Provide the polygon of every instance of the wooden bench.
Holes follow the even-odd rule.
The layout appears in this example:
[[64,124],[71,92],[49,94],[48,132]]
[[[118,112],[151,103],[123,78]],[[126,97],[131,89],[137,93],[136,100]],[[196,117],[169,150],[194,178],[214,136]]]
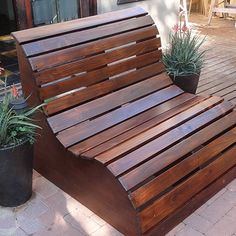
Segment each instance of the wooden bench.
[[73,21],[12,33],[16,40],[23,88],[27,97],[31,92],[30,103],[34,105],[47,102],[43,113],[39,117],[43,130],[41,137],[35,146],[35,168],[51,181],[85,205],[125,235],[163,235],[185,218],[229,182],[236,177],[236,114],[231,104],[218,97],[198,96],[186,93],[171,82],[161,61],[160,38],[158,31],[151,17],[142,8],[132,8]]

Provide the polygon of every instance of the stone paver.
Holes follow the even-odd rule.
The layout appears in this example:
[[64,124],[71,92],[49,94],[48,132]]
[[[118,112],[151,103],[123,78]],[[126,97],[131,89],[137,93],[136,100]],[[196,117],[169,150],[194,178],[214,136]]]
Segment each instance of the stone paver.
[[175,236],[201,236],[203,235],[199,232],[193,229],[187,225],[183,228],[183,229],[176,233]]
[[234,206],[231,202],[224,199],[225,198],[220,197],[210,205],[202,211],[199,215],[204,218],[210,222],[214,224],[218,222],[227,212],[231,210]]
[[230,183],[227,188],[229,191],[236,192],[236,179]]
[[211,222],[205,219],[199,215],[195,213],[193,213],[193,214],[184,220],[184,223],[189,226],[193,229],[197,231],[202,233],[206,233],[213,225]]
[[[0,207],[0,236],[119,236],[123,235],[87,208],[40,175],[34,171],[33,179],[34,193],[29,202],[17,208],[6,208]],[[235,180],[219,192],[191,215],[166,235],[168,236],[236,236],[236,182]]]
[[236,231],[236,223],[235,219],[232,218],[226,215],[227,216],[223,216],[221,220],[216,223],[206,234],[208,236],[217,236],[215,235],[224,236],[229,236],[233,235]]

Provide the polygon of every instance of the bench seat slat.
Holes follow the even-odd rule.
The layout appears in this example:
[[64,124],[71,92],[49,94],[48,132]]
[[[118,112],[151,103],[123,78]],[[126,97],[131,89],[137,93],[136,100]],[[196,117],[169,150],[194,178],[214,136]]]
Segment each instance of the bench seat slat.
[[[149,182],[143,185],[129,195],[135,207],[138,208],[165,190],[185,176],[192,172],[194,170],[208,161],[215,156],[219,154],[232,145],[236,143],[236,128],[234,128],[229,131],[211,142],[195,153],[185,159],[179,163],[169,169]],[[199,145],[199,146],[204,143],[204,141],[208,140],[222,132],[222,122],[226,122],[225,128],[232,126],[232,117],[231,115],[231,120],[227,119],[221,119],[217,121],[217,125],[214,123],[208,127],[202,130],[201,137],[203,138],[195,139],[195,144],[192,139],[188,138],[188,145],[183,143],[182,144],[181,148],[175,146],[176,159],[180,158],[188,153]],[[128,175],[131,181],[135,176]],[[120,180],[123,185],[125,179],[121,178]],[[183,142],[187,143],[187,141]],[[234,118],[235,120],[235,113]]]
[[118,22],[112,23],[111,24],[98,27],[82,31],[78,31],[60,35],[59,36],[55,36],[51,38],[43,39],[22,45],[24,51],[27,57],[45,53],[56,50],[60,50],[61,48],[70,47],[75,45],[84,43],[102,38],[111,36],[117,34],[144,27],[153,25],[154,23],[150,16],[143,16],[141,17],[135,18]]
[[[165,89],[163,89],[152,94],[135,101],[124,106],[111,112],[90,121],[72,127],[59,133],[57,137],[62,144],[66,147],[68,147],[89,137],[95,134],[113,126],[138,114],[174,96],[177,96],[183,93],[183,91],[179,89],[179,90],[174,87],[168,87]],[[169,85],[169,83],[166,79],[166,85]]]
[[63,49],[53,52],[29,58],[30,63],[34,71],[40,71],[63,64],[66,62],[77,60],[83,57],[85,57],[99,53],[103,51],[117,47],[134,42],[144,40],[158,35],[158,31],[156,26],[147,27],[135,30],[131,32],[122,33],[122,34],[103,39],[97,40],[96,41],[80,45]]
[[165,73],[160,75],[156,76],[138,83],[125,88],[92,101],[85,104],[72,109],[66,111],[52,117],[48,118],[48,121],[55,134],[63,130],[86,120],[113,109],[127,103],[135,100],[141,97],[154,92],[171,84],[172,82]]
[[[77,89],[79,84],[80,87],[92,85],[103,81],[108,78],[130,70],[150,65],[157,62],[160,56],[161,52],[159,51],[155,51],[128,59],[122,62],[106,66],[97,70],[91,71],[79,76],[73,76],[65,80],[43,87],[39,88],[40,96],[41,99],[44,100],[66,92],[72,90]],[[159,63],[159,67],[164,71],[163,63]],[[111,79],[111,83],[114,80],[118,80],[119,78]],[[105,87],[105,84],[102,85]]]
[[[181,113],[150,129],[138,135],[107,151],[97,156],[96,159],[102,162],[102,163],[106,163],[111,160],[119,157],[120,156],[124,155],[130,151],[156,138],[168,130],[175,129],[170,132],[177,132],[178,134],[178,129],[182,129],[175,126],[180,125],[185,121],[189,121],[192,125],[193,122],[191,118],[195,117],[213,106],[218,104],[223,100],[219,98],[213,97],[201,103],[196,105],[185,111]],[[114,163],[110,165],[112,169],[120,162],[125,162],[126,158],[130,161],[131,156],[135,155],[137,152],[142,153],[141,150],[140,149],[146,149],[150,150],[144,154],[148,156],[150,151],[156,149],[149,148],[149,146],[153,147],[152,142],[146,145],[141,148],[135,151],[128,154],[120,160],[118,160]],[[165,146],[164,141],[159,143],[156,147],[157,151],[159,148],[161,151],[161,144]],[[171,139],[173,142],[173,139],[177,140],[177,136],[173,136],[172,137],[170,133],[171,138],[169,141],[167,137],[167,144]],[[144,158],[145,159],[144,155],[139,155],[139,158],[136,158],[136,160]],[[160,138],[167,136],[168,138],[168,133],[164,136],[163,134]],[[159,139],[155,139],[153,142],[158,142]],[[123,164],[119,167],[122,168]],[[184,124],[181,126],[186,126]],[[183,131],[179,133],[184,133]]]
[[53,37],[54,35],[58,35],[60,34],[93,27],[118,21],[131,18],[133,17],[137,17],[147,15],[147,12],[143,9],[139,7],[135,7],[131,9],[126,9],[115,12],[109,12],[101,15],[97,15],[92,17],[79,19],[74,20],[60,23],[60,27],[58,27],[54,25],[49,25],[30,29],[14,32],[13,35],[16,39],[19,44],[21,44],[32,41],[44,38]]
[[139,214],[141,221],[142,228],[142,232],[145,232],[159,222],[186,202],[208,185],[219,177],[236,164],[236,158],[232,158],[235,154],[236,150],[236,146],[235,146],[223,154],[215,161],[208,166],[198,172],[168,193],[143,210]]
[[[223,115],[233,109],[233,106],[226,102],[222,102],[224,103],[218,105],[203,113],[195,117],[181,125],[158,138],[146,144],[132,152],[108,165],[109,170],[116,176],[117,176],[147,160],[159,152],[163,151],[167,148],[176,143],[185,137],[188,136],[212,122],[216,119],[218,119]],[[134,160],[134,156],[136,157]]]
[[[85,158],[94,158],[100,154],[122,143],[151,128],[180,113],[185,110],[186,110],[195,105],[208,98],[206,97],[202,97],[198,96],[178,106],[177,104],[174,108],[169,107],[168,102],[164,103],[156,108],[155,112],[157,115],[148,121],[147,122],[143,121],[142,124],[139,125],[132,129],[127,131],[116,137],[92,149],[85,152],[81,153],[81,156]],[[176,99],[178,98],[173,98]]]
[[[161,114],[166,112],[170,109],[171,111],[169,117],[171,117],[173,108],[188,101],[194,100],[196,99],[194,95],[184,93],[177,97],[175,97],[163,103],[132,118],[119,124],[108,129],[77,144],[69,148],[70,151],[77,156],[78,156],[85,152],[94,148],[98,148],[98,150],[101,145],[105,145],[108,144],[109,140],[111,140],[128,131],[142,124],[143,123],[148,121]],[[202,97],[198,96],[197,99],[201,98],[203,99],[206,97]],[[90,155],[93,157],[96,155]]]
[[184,156],[190,152],[222,132],[235,124],[236,116],[236,111],[229,114],[218,120],[182,141],[167,150],[144,163],[140,166],[132,170],[126,174],[121,176],[119,179],[120,181],[127,191],[142,182],[146,179],[163,169],[183,156]]

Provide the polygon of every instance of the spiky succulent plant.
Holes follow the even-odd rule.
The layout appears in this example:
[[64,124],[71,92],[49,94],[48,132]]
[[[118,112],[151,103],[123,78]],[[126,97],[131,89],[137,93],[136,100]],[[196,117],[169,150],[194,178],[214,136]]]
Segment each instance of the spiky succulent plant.
[[200,36],[199,34],[195,34],[184,25],[182,28],[177,25],[173,28],[175,32],[170,35],[170,40],[169,47],[164,51],[163,58],[163,62],[166,67],[167,72],[175,78],[177,76],[185,76],[195,74],[200,74],[202,68],[204,63],[204,56],[206,51],[200,49],[205,39]]

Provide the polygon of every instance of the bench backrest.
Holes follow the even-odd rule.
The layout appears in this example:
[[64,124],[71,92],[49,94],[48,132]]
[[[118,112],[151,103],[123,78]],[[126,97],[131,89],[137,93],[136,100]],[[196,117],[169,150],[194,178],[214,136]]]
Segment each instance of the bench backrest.
[[47,101],[48,103],[44,109],[48,116],[53,115],[108,94],[156,75],[163,71],[164,67],[160,61],[161,55],[160,48],[161,44],[158,31],[151,17],[141,8],[138,7],[76,20],[13,33],[18,43],[22,48],[31,65],[41,101]]

